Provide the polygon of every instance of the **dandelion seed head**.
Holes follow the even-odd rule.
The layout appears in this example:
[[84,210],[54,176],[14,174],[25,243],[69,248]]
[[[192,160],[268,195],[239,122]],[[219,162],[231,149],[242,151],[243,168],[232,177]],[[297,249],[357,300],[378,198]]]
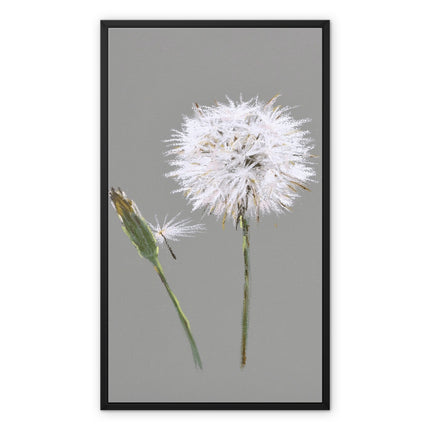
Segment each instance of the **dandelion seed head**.
[[258,219],[261,214],[288,212],[301,191],[308,189],[307,184],[314,181],[315,175],[311,154],[312,146],[308,131],[301,128],[309,119],[293,119],[290,107],[274,106],[279,96],[275,96],[268,102],[260,102],[257,97],[247,101],[234,102],[227,97],[227,103],[218,103],[214,106],[193,105],[194,117],[184,117],[181,130],[174,130],[169,142],[170,148],[166,153],[173,170],[166,175],[177,181],[179,188],[174,192],[182,192],[190,202],[193,210],[203,209],[204,213],[231,218],[235,223],[240,215]]

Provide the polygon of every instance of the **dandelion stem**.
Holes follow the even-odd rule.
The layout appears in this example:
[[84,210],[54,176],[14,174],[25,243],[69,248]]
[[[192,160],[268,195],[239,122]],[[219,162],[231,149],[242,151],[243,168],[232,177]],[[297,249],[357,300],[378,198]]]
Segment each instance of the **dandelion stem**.
[[193,358],[195,365],[202,369],[202,364],[198,350],[197,346],[191,332],[191,327],[189,322],[187,318],[181,308],[179,302],[177,298],[169,286],[161,265],[157,257],[156,259],[152,261],[152,262],[156,271],[159,276],[169,295],[178,313],[179,318],[183,326],[188,338],[191,347]]
[[243,308],[242,317],[242,332],[241,355],[241,368],[245,367],[247,358],[246,353],[247,344],[248,324],[249,296],[249,275],[250,271],[249,252],[249,225],[247,221],[244,217],[241,217],[241,221],[243,236],[243,245],[244,267],[244,279],[245,277],[244,286]]

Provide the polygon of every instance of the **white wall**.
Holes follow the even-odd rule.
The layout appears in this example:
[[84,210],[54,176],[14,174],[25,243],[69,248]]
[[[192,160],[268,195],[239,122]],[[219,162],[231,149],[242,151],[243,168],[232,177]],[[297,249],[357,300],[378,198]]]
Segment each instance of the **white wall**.
[[[429,244],[430,78],[428,16],[424,1],[265,1],[254,7],[250,1],[109,1],[21,1],[2,3],[0,33],[0,145],[1,220],[0,377],[0,425],[6,429],[111,429],[208,428],[287,428],[298,429],[427,428],[430,378],[430,319]],[[99,19],[121,19],[222,18],[332,19],[332,327],[332,410],[328,412],[226,413],[168,412],[103,412],[98,411],[99,379],[98,285],[99,73]]]

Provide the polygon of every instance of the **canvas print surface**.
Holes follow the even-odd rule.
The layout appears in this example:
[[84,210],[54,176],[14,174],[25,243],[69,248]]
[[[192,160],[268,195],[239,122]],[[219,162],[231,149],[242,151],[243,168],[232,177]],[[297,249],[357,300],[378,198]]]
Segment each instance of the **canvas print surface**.
[[108,215],[108,280],[107,383],[108,401],[118,403],[175,402],[277,402],[320,403],[323,396],[323,317],[322,258],[323,146],[322,28],[109,28],[108,33],[108,187],[104,196],[110,204]]

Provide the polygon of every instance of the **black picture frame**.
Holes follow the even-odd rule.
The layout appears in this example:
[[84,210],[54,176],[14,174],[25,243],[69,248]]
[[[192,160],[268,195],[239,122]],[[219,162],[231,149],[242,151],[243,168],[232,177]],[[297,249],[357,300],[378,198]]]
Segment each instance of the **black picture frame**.
[[[100,193],[101,227],[101,303],[100,316],[101,338],[100,409],[105,410],[330,410],[330,405],[330,20],[272,20],[268,21],[258,20],[229,20],[225,21],[205,20],[190,21],[186,20],[159,21],[155,20],[101,20],[101,131],[101,170]],[[322,28],[322,154],[324,160],[322,174],[323,202],[322,207],[322,373],[322,401],[314,403],[265,403],[253,402],[247,403],[209,402],[181,402],[173,403],[151,402],[145,403],[109,402],[108,393],[108,229],[108,130],[108,31],[112,28],[158,28]]]

